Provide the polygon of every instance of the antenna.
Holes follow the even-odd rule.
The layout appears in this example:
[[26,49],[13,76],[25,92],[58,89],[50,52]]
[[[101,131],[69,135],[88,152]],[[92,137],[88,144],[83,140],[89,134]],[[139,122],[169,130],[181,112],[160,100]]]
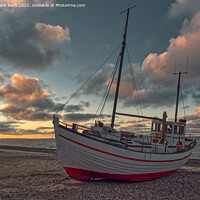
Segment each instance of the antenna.
[[175,75],[180,73],[181,72],[181,74],[187,74],[188,72],[187,71],[189,60],[188,62],[188,57],[187,55],[186,68],[185,72],[184,72],[179,71],[179,73],[177,72],[176,71],[176,58],[175,60],[175,64],[174,73],[173,74]]
[[133,8],[137,6],[135,5],[119,13],[121,14],[127,11],[128,10],[132,9]]

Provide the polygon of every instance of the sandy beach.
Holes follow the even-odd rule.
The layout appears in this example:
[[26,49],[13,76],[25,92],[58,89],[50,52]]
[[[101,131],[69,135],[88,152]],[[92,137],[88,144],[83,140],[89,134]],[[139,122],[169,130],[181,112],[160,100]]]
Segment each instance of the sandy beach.
[[168,176],[150,181],[138,182],[124,182],[107,180],[91,181],[84,182],[70,178],[67,175],[63,169],[56,153],[52,151],[30,148],[19,148],[0,147],[0,199],[13,199],[11,200],[26,199],[28,200],[33,199],[52,200],[58,199],[60,200],[65,199],[69,200],[78,199],[92,200],[97,199],[121,199],[168,199],[183,199],[187,200],[191,199],[195,200],[200,199],[200,160],[189,160],[188,163],[176,172]]

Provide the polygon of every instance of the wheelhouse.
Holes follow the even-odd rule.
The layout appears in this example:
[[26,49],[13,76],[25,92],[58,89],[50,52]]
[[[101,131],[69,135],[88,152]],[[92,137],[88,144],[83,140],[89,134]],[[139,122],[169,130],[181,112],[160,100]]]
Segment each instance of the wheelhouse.
[[157,143],[162,137],[162,132],[163,128],[164,128],[165,132],[164,137],[170,144],[175,143],[180,140],[183,144],[185,142],[186,126],[186,120],[182,119],[179,120],[179,122],[167,121],[166,122],[165,126],[166,127],[162,127],[163,125],[162,120],[158,119],[153,119],[155,120],[152,120],[151,132],[152,136],[152,142]]

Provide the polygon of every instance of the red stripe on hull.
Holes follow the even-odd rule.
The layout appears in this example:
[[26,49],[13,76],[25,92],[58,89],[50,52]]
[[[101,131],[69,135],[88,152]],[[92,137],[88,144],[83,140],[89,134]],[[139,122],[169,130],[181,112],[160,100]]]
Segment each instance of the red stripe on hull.
[[115,154],[100,150],[89,146],[85,145],[73,140],[66,137],[62,135],[58,135],[61,137],[69,141],[79,145],[95,151],[109,155],[114,156],[119,158],[123,158],[124,159],[137,161],[148,162],[159,162],[157,163],[164,162],[173,162],[182,160],[187,158],[190,157],[191,154],[189,154],[189,155],[178,159],[170,160],[145,160],[133,158],[122,156]]
[[118,174],[113,174],[98,172],[90,171],[81,169],[64,167],[68,175],[74,178],[82,180],[87,180],[97,178],[111,179],[127,181],[142,181],[154,179],[166,176],[176,171],[176,170],[167,171],[163,172],[152,173],[144,174],[130,174],[126,175]]

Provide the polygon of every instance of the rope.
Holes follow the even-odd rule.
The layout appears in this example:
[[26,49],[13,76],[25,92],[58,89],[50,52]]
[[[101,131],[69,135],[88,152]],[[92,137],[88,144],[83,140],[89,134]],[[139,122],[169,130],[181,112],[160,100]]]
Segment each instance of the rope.
[[[110,82],[107,86],[103,96],[98,107],[94,117],[91,123],[91,126],[93,124],[94,120],[98,114],[98,112],[100,113],[98,119],[98,121],[102,112],[102,110],[101,108],[101,112],[99,112],[101,107],[102,106],[102,107],[105,107],[103,106],[102,105],[103,105],[104,98],[105,99],[107,99],[108,94],[110,90],[109,88],[110,86]],[[118,58],[116,62],[115,67],[110,77],[112,80],[115,75],[116,67],[118,65],[119,55]]]
[[[136,83],[132,67],[131,68],[131,63],[129,53],[127,45],[126,48],[129,64],[128,63],[130,71],[130,72],[132,79],[132,84],[135,98],[137,109],[138,115],[140,115],[140,111],[142,116],[143,114],[140,101],[139,99],[139,95],[138,95]],[[142,133],[143,131],[142,126],[137,128],[139,129],[138,130],[142,129],[141,130]],[[139,117],[139,123],[141,126],[141,120]],[[142,120],[143,122],[143,119]]]
[[[42,181],[44,177],[44,174],[46,174],[49,162],[50,152],[48,152],[46,163],[46,164],[43,176],[42,177]],[[50,150],[52,147],[53,137],[54,133],[52,133],[51,140],[49,147]]]
[[183,106],[184,116],[185,121],[186,119],[186,115],[184,101],[182,91],[182,87],[181,89],[181,97]]
[[176,91],[175,89],[171,98],[170,104],[168,104],[168,108],[167,113],[169,113],[169,112],[172,107],[173,102],[175,102],[176,95]]
[[[96,116],[98,112],[101,113],[99,111],[101,106],[103,103],[103,101],[106,97],[107,93],[109,89],[110,83],[107,85],[107,87],[102,98],[97,110],[96,114]],[[110,78],[114,77],[113,76],[113,72],[114,74],[115,67],[114,70],[113,70],[111,75]],[[116,68],[116,65],[115,66]]]
[[116,63],[116,64],[111,77],[111,81],[110,81],[108,90],[103,104],[101,111],[99,115],[99,118],[97,119],[101,119],[100,118],[105,106],[105,104],[107,100],[110,90],[111,87],[116,73],[118,67],[119,61],[119,56]]
[[54,115],[56,115],[59,111],[60,113],[60,109],[61,111],[67,103],[82,89],[87,83],[100,69],[113,55],[121,45],[121,44],[117,46],[115,50],[111,53],[111,55],[107,57],[104,61],[97,69],[83,84],[74,94],[72,94],[70,98],[56,111]]
[[140,114],[139,111],[140,109],[141,115],[143,115],[143,114],[140,101],[139,98],[138,92],[137,91],[137,87],[134,75],[133,70],[131,66],[131,63],[129,53],[127,45],[126,48],[129,64],[129,67],[132,79],[133,90],[134,90],[136,102],[137,105],[138,115]]

